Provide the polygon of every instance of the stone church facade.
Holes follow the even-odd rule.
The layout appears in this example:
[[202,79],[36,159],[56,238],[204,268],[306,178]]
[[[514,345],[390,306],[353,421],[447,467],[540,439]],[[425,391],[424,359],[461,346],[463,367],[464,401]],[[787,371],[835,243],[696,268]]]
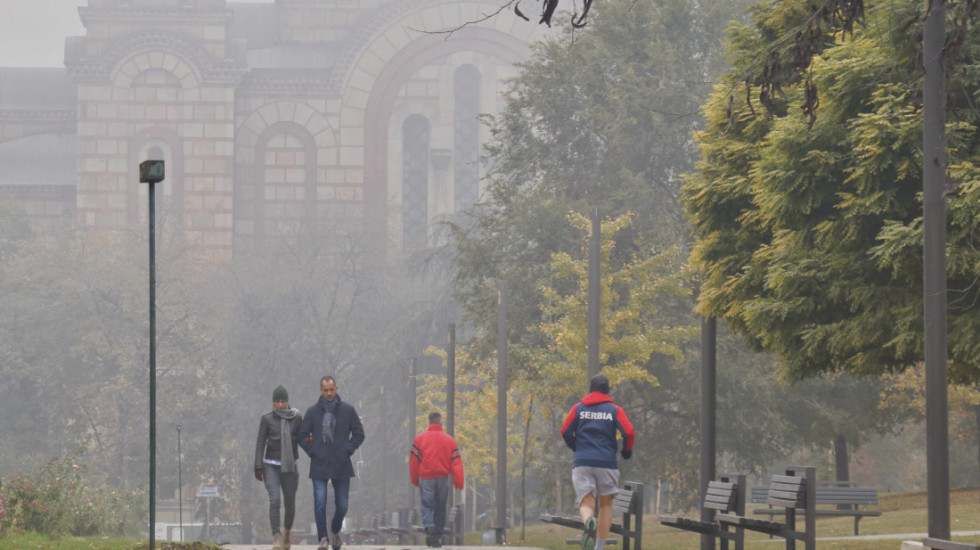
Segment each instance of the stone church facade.
[[487,137],[478,115],[500,111],[505,80],[517,74],[515,64],[527,58],[539,27],[500,9],[499,3],[476,0],[276,0],[275,4],[227,3],[223,0],[90,0],[79,12],[86,35],[66,39],[64,69],[0,69],[0,167],[0,193],[20,200],[37,220],[71,214],[83,226],[111,230],[142,226],[147,216],[147,186],[138,184],[137,165],[148,157],[166,160],[167,178],[156,189],[158,216],[204,256],[223,261],[265,239],[287,238],[309,228],[357,232],[388,255],[432,245],[435,224],[474,203],[480,192],[479,144]]

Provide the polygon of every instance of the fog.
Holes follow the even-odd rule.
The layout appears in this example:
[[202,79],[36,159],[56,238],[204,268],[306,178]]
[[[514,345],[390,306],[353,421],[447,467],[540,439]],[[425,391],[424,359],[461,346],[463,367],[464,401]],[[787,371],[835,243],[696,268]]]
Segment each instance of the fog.
[[[87,5],[87,0],[0,0],[0,11],[3,15],[0,19],[0,67],[64,67],[64,41],[66,36],[76,36],[84,33],[84,28],[78,16],[78,7]],[[251,0],[244,2],[229,0],[229,3],[274,3],[276,0]]]
[[[268,496],[252,473],[259,418],[271,409],[273,387],[285,385],[292,406],[303,412],[317,401],[320,377],[330,375],[337,379],[340,398],[356,406],[368,439],[352,458],[358,476],[352,484],[348,529],[369,523],[381,511],[418,506],[407,475],[409,444],[432,407],[445,412],[445,363],[426,348],[444,346],[449,325],[460,320],[451,296],[451,265],[438,246],[408,252],[365,229],[360,206],[324,200],[316,211],[295,207],[306,197],[327,192],[282,187],[281,193],[300,200],[292,204],[257,200],[236,190],[223,196],[193,194],[216,179],[231,189],[231,164],[238,161],[243,182],[250,178],[237,156],[225,156],[226,174],[200,173],[217,147],[205,144],[201,153],[161,139],[127,155],[133,134],[86,136],[75,120],[95,113],[79,107],[79,81],[65,73],[66,41],[86,35],[76,9],[87,1],[2,0],[4,15],[0,22],[0,110],[14,117],[0,141],[0,327],[3,342],[0,478],[7,479],[61,456],[86,467],[86,482],[147,494],[149,425],[148,314],[149,277],[147,188],[132,179],[138,160],[165,157],[169,176],[155,189],[156,401],[156,521],[164,523],[209,521],[231,525],[231,541],[268,537]],[[101,204],[119,207],[117,215],[86,204],[85,192],[108,188],[118,175],[84,158],[117,154],[132,186]],[[296,530],[307,530],[313,520],[307,456],[302,455]],[[287,135],[274,143],[269,172],[294,173],[301,168],[277,165],[299,155]],[[153,80],[131,107],[172,100],[167,92],[156,93]],[[233,197],[243,202],[228,213],[237,216],[232,227],[200,204],[223,209]],[[206,500],[195,496],[201,486],[216,486],[221,497]],[[202,234],[201,225],[226,228],[221,235]],[[227,133],[235,120],[230,116],[214,125]],[[288,107],[308,99],[301,95],[281,100]],[[269,217],[247,217],[256,203]],[[262,62],[275,63],[283,54],[265,54]],[[409,364],[415,361],[418,376],[409,377]],[[105,219],[126,220],[107,229]],[[102,182],[86,189],[79,181]],[[262,22],[254,16],[242,26]]]
[[[355,453],[347,534],[419,505],[408,477],[408,447],[431,410],[447,410],[445,349],[450,324],[458,328],[457,431],[467,471],[467,490],[461,494],[467,531],[496,527],[496,288],[490,270],[519,278],[511,311],[528,325],[510,325],[515,368],[509,379],[508,519],[570,508],[570,454],[557,435],[563,418],[584,388],[575,358],[557,356],[540,315],[553,253],[583,249],[566,211],[530,210],[516,222],[481,227],[500,243],[454,248],[450,235],[478,219],[474,203],[488,184],[479,158],[492,134],[477,118],[505,111],[504,91],[544,29],[506,12],[474,28],[436,37],[417,28],[444,28],[477,17],[465,7],[399,12],[389,2],[355,3],[339,18],[334,1],[233,2],[236,16],[218,31],[206,23],[226,17],[203,10],[205,22],[171,15],[190,5],[219,6],[220,0],[175,0],[143,21],[171,21],[164,29],[131,33],[115,10],[101,10],[87,36],[76,8],[92,3],[137,12],[142,0],[0,0],[0,331],[0,478],[7,479],[65,456],[86,469],[86,482],[147,497],[150,423],[149,304],[151,285],[156,298],[156,521],[222,523],[221,540],[269,540],[268,496],[252,473],[259,417],[271,410],[273,388],[282,384],[300,413],[317,402],[320,377],[335,376],[341,399],[354,405],[365,427],[366,441]],[[834,475],[834,448],[861,450],[851,478],[889,490],[921,489],[921,431],[906,415],[877,409],[880,381],[842,377],[784,386],[778,360],[750,349],[722,327],[719,337],[719,468],[761,476],[787,459],[817,464],[824,479]],[[636,339],[662,343],[636,362],[644,376],[615,388],[641,435],[622,476],[647,483],[650,511],[687,507],[698,499],[699,345],[692,297],[679,293],[633,309],[663,333]],[[610,202],[640,211],[625,258],[690,233],[675,202],[680,179],[696,162],[690,132],[698,124],[665,122],[661,114],[697,112],[688,77],[665,70],[661,84],[678,104],[636,115],[628,102],[619,106],[652,144],[642,144],[600,169],[575,163],[598,155],[596,142],[629,150],[641,137],[594,135],[570,147],[549,147],[558,168],[510,149],[517,187],[553,167],[550,178],[621,178]],[[519,120],[506,127],[573,137],[589,124],[620,127],[592,114],[583,93],[566,109],[545,89],[540,104],[560,107],[538,128]],[[313,520],[308,458],[301,453],[296,529],[307,530]],[[168,177],[154,188],[155,211],[149,216],[149,186],[137,183],[137,163],[148,158],[165,160]],[[577,181],[571,196],[590,197],[607,183]],[[721,55],[683,52],[674,58],[715,59]],[[215,487],[219,497],[197,498],[200,487]],[[959,483],[976,474],[961,466]],[[154,257],[148,252],[153,219]]]

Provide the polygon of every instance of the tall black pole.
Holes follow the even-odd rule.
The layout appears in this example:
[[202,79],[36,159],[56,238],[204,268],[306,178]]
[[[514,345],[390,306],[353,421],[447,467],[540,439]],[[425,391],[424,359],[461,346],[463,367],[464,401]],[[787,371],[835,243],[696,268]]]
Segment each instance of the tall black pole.
[[155,482],[156,450],[156,346],[155,253],[155,184],[163,180],[165,176],[165,164],[163,160],[145,160],[139,164],[139,183],[148,183],[148,213],[149,287],[149,546],[150,550],[155,550],[155,507],[156,503]]
[[448,434],[454,437],[455,413],[455,401],[456,393],[455,382],[456,364],[455,349],[456,345],[455,324],[449,324],[448,331],[447,356],[447,421],[446,425]]
[[409,429],[410,437],[414,439],[417,434],[417,382],[416,363],[415,358],[411,358],[409,365],[409,373],[411,402],[409,424]]
[[149,550],[155,550],[155,514],[156,494],[155,487],[156,465],[156,340],[155,259],[155,182],[150,181],[148,190],[149,198],[148,206],[149,242],[149,530]]
[[587,326],[587,386],[590,379],[600,372],[599,350],[600,330],[600,302],[601,298],[600,285],[600,279],[601,225],[598,207],[594,207],[591,211],[591,235],[589,245],[589,264]]
[[[706,495],[709,482],[715,478],[716,430],[716,321],[714,317],[703,318],[701,332],[701,409],[700,413],[701,429],[701,494],[702,498]],[[701,535],[701,550],[714,550],[714,538],[709,535]],[[702,507],[700,516],[703,521],[714,522],[714,511],[706,507]]]
[[507,289],[505,281],[498,281],[499,295],[498,318],[498,365],[497,382],[498,386],[497,467],[497,484],[496,493],[497,515],[496,544],[506,544],[505,534],[507,523],[506,503],[507,447],[506,413],[507,405],[506,387],[507,383]]
[[[380,387],[381,407],[381,417],[382,449],[389,449],[387,438],[387,428],[388,424],[387,419],[388,410],[387,405],[387,397],[385,394],[385,387],[382,383]],[[381,472],[381,482],[382,496],[381,510],[388,510],[387,503],[387,463],[383,458]]]
[[946,245],[944,192],[945,182],[945,121],[946,87],[944,67],[945,20],[945,0],[926,0],[927,10],[923,36],[924,85],[923,90],[923,228],[924,232],[923,265],[926,392],[927,470],[928,508],[928,533],[931,538],[950,539],[948,449],[948,413],[946,277],[945,258]]
[[183,502],[182,497],[182,471],[181,462],[182,458],[181,445],[181,426],[177,424],[178,456],[178,498],[179,520],[180,542],[183,542],[182,506]]
[[[417,388],[416,365],[415,357],[409,361],[409,395],[411,400],[409,410],[409,441],[413,441],[417,434]],[[413,484],[407,484],[408,490],[408,500],[407,507],[411,509],[413,507],[415,498],[415,490]],[[413,545],[415,543],[413,534]]]

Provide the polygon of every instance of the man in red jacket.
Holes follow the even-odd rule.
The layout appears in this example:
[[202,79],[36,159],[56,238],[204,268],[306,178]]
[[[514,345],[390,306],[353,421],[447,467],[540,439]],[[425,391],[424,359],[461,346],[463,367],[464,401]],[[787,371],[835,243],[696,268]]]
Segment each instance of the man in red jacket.
[[441,413],[432,411],[429,415],[429,425],[428,430],[418,435],[413,442],[409,459],[411,483],[420,488],[422,521],[426,534],[426,544],[430,547],[440,547],[446,518],[446,506],[449,493],[450,476],[456,489],[461,491],[464,487],[464,471],[461,456],[454,438],[443,431]]

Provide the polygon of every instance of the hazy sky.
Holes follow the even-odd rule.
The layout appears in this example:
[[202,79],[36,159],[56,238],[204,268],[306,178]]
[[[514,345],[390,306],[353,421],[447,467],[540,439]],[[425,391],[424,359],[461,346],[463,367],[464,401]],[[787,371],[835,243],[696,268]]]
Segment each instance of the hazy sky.
[[[87,0],[0,0],[0,67],[63,67],[65,37],[85,34],[79,17],[77,7],[87,5]],[[271,3],[275,0],[248,0],[250,2]]]

